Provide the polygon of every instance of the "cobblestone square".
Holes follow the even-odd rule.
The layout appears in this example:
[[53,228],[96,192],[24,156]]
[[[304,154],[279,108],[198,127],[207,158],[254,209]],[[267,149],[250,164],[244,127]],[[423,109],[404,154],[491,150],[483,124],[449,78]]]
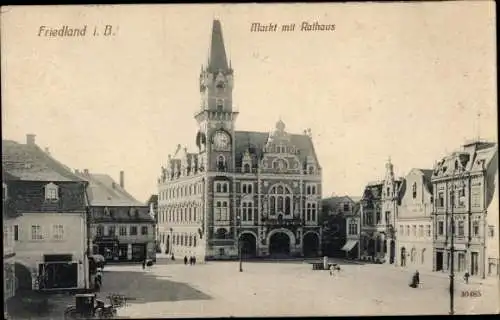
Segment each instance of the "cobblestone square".
[[[421,275],[422,286],[417,289],[411,289],[408,285],[412,271],[402,271],[391,266],[346,264],[341,266],[342,271],[331,277],[327,271],[313,271],[310,264],[298,262],[243,262],[243,272],[238,272],[238,262],[211,262],[194,266],[178,264],[158,265],[144,272],[140,266],[108,266],[102,296],[108,292],[117,292],[134,298],[127,307],[120,309],[117,313],[122,317],[140,318],[155,317],[213,317],[236,316],[318,316],[448,314],[449,309],[448,278],[444,275]],[[462,314],[495,313],[498,303],[498,292],[494,285],[474,283],[466,285],[457,278],[455,305],[455,313]],[[467,298],[459,297],[462,290],[480,290],[481,297]]]

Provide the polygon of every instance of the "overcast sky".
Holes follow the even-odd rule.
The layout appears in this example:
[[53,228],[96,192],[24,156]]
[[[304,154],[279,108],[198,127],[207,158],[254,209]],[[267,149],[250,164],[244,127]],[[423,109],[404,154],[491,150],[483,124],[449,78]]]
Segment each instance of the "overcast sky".
[[[27,7],[2,8],[1,42],[2,48],[2,137],[24,143],[26,133],[34,133],[40,148],[49,147],[52,155],[71,168],[87,169],[95,173],[107,173],[118,180],[120,170],[125,170],[125,188],[140,201],[145,201],[156,189],[160,168],[179,143],[194,151],[197,124],[192,115],[200,107],[198,80],[201,64],[206,63],[212,18],[220,18],[227,50],[235,72],[234,102],[240,112],[236,125],[238,130],[270,131],[281,116],[288,132],[301,133],[306,128],[311,128],[317,154],[323,169],[323,196],[334,194],[360,196],[366,182],[383,178],[385,161],[390,156],[398,175],[405,175],[412,168],[429,168],[446,153],[456,149],[466,140],[477,136],[496,141],[495,7],[493,2],[472,1],[466,2],[268,5],[183,5]],[[55,28],[88,26],[87,36],[82,38],[54,38],[37,36],[41,25]],[[250,33],[251,22],[286,24],[297,23],[295,32]],[[335,25],[337,30],[300,32],[299,26],[304,21]],[[90,35],[95,25],[100,29],[112,24],[115,37],[94,37]]]

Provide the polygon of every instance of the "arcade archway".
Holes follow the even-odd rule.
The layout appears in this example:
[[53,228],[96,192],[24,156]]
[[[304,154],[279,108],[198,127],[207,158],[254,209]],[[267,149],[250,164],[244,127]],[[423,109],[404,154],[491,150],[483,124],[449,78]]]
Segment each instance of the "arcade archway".
[[240,234],[239,242],[240,240],[241,250],[242,256],[246,258],[255,257],[256,255],[256,243],[257,241],[255,236],[251,233],[246,233]]
[[305,235],[304,234],[303,243],[303,252],[305,257],[313,257],[318,255],[319,243],[319,238],[317,234],[313,232],[310,232]]
[[389,258],[390,260],[390,264],[393,264],[395,259],[396,247],[395,242],[396,241],[392,240],[390,242],[390,254]]
[[15,273],[17,290],[15,291],[31,291],[32,289],[32,274],[28,268],[22,264],[18,263],[15,263]]
[[282,232],[277,232],[271,236],[269,242],[269,251],[270,255],[277,256],[289,255],[290,253],[290,239],[289,237],[286,233]]

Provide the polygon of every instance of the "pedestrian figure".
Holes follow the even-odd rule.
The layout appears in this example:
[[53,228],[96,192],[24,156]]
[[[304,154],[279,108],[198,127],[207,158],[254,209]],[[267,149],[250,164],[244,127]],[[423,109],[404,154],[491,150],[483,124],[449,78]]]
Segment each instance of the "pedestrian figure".
[[412,280],[409,286],[413,288],[417,288],[419,284],[419,274],[417,270],[413,275],[412,278]]
[[332,264],[329,269],[330,275],[331,276],[333,276],[335,271],[335,268]]
[[174,261],[175,261],[175,257],[173,253],[171,256],[171,260]]
[[470,275],[467,271],[464,275],[464,280],[467,285],[469,280]]
[[146,259],[144,259],[142,263],[142,269],[144,270],[146,266]]
[[184,258],[184,264],[187,265],[188,261],[188,259],[186,255]]
[[191,255],[189,258],[189,263],[192,267],[193,263],[193,258]]
[[197,264],[196,263],[196,258],[197,257],[193,256],[193,265]]

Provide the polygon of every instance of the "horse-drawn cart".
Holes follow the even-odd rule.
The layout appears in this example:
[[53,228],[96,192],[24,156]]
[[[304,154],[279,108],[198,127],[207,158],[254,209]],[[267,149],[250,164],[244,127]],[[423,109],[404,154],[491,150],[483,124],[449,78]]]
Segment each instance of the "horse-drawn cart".
[[116,317],[117,313],[117,309],[124,306],[126,302],[126,297],[119,295],[111,295],[107,296],[109,303],[105,303],[103,300],[97,299],[96,293],[90,293],[86,294],[79,294],[75,295],[75,304],[67,307],[64,313],[64,320],[77,319],[112,319]]

